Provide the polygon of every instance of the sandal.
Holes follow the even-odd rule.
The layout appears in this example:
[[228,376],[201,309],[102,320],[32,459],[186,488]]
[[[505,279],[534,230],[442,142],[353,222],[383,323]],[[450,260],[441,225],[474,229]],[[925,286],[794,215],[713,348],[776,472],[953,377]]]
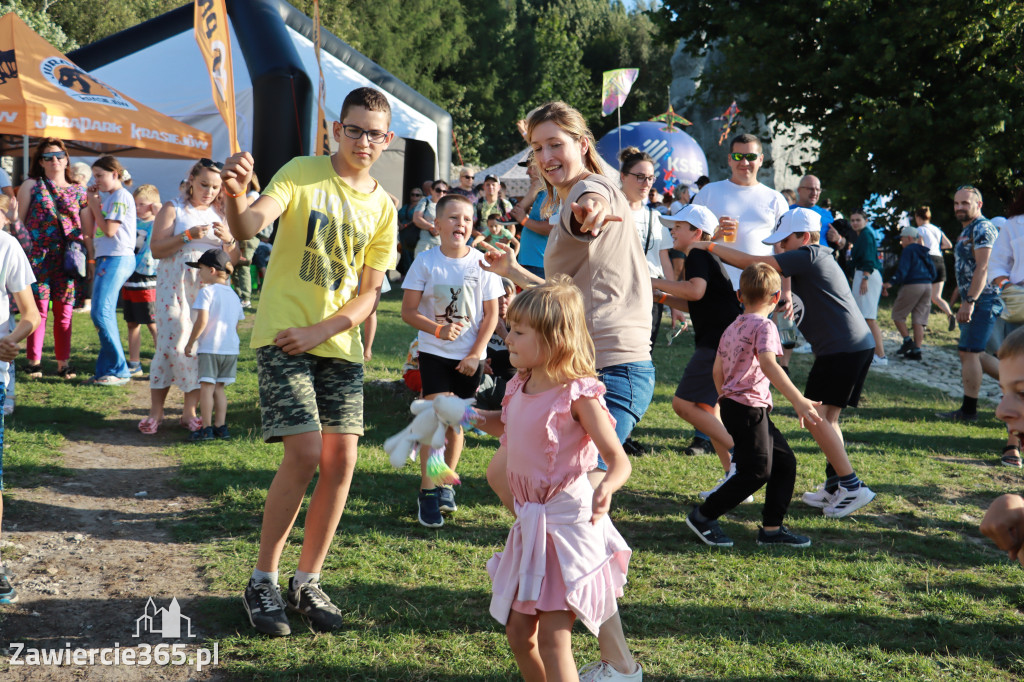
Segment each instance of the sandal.
[[41,363],[39,364],[29,364],[24,366],[24,370],[27,374],[29,378],[42,378],[43,376],[42,367]]
[[148,435],[152,435],[156,434],[162,421],[151,417],[146,417],[138,423],[138,428],[141,433]]
[[1006,445],[1002,451],[1001,461],[1002,465],[1011,467],[1020,468],[1022,467],[1022,459],[1020,455],[1018,447],[1013,445]]
[[186,421],[183,415],[179,420],[179,425],[187,429],[191,432],[195,432],[201,430],[203,427],[203,422],[201,417],[197,416]]
[[63,379],[67,380],[71,380],[77,378],[77,374],[70,365],[65,365],[64,367],[58,368],[57,372],[57,376]]

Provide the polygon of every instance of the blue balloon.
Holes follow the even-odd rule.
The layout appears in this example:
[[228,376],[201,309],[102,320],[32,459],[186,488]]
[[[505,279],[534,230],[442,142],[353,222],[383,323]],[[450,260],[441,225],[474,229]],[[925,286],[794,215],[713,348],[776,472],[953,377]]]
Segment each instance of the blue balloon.
[[[647,153],[653,158],[656,179],[653,187],[664,194],[666,186],[693,185],[700,176],[708,174],[708,164],[705,154],[694,138],[677,128],[665,131],[666,124],[661,122],[634,122],[626,124],[609,132],[598,142],[597,149],[602,158],[614,168],[619,169],[618,154],[620,150],[619,132],[621,131],[621,148],[634,146]],[[667,171],[672,172],[666,179]]]

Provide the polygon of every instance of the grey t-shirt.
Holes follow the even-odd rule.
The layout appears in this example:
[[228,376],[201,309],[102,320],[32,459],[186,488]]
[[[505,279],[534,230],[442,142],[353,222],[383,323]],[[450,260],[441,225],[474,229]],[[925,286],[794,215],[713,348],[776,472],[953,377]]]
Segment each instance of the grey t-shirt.
[[816,244],[774,255],[784,277],[791,277],[796,311],[795,321],[800,331],[811,345],[814,354],[818,356],[859,351],[874,347],[874,340],[862,314],[854,301],[849,284],[840,268],[831,255],[831,249]]

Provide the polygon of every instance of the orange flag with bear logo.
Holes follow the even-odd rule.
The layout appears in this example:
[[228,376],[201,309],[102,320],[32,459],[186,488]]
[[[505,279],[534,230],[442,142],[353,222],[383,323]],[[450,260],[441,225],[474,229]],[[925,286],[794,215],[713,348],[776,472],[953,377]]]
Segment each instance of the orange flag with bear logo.
[[228,18],[224,0],[195,0],[195,36],[210,75],[214,102],[226,124],[228,133],[231,153],[237,153],[240,149],[237,138],[237,124],[230,37],[228,25]]

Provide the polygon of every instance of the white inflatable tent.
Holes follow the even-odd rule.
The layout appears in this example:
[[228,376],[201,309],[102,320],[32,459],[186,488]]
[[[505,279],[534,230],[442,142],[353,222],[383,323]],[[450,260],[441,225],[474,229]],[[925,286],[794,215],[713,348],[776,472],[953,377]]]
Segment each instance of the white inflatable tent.
[[[288,159],[312,153],[316,131],[318,73],[312,41],[313,21],[283,0],[226,0],[231,35],[238,136],[241,149],[253,151],[258,177],[265,184]],[[68,54],[72,60],[102,80],[164,114],[211,133],[213,140],[212,159],[222,160],[230,154],[226,127],[213,103],[209,78],[193,32],[194,5],[189,4]],[[325,30],[321,34],[328,125],[338,118],[343,97],[354,88],[371,85],[383,91],[391,102],[396,139],[375,166],[374,173],[388,191],[400,198],[425,179],[449,176],[452,122],[448,113]],[[176,195],[179,183],[191,166],[191,162],[133,158],[126,164],[136,182],[156,184],[165,200]]]

